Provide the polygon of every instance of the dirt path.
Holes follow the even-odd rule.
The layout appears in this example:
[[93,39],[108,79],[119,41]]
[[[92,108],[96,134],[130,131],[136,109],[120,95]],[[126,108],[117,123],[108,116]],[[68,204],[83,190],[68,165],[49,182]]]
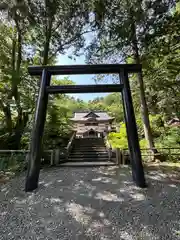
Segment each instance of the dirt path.
[[[166,171],[152,166],[147,171],[147,180],[149,184],[148,189],[139,189],[133,185],[130,172],[128,168],[107,167],[91,168],[55,168],[41,171],[39,189],[33,193],[24,193],[24,175],[15,178],[9,183],[1,186],[0,199],[0,239],[6,240],[17,239],[21,239],[25,240],[32,239],[45,239],[80,240],[91,239],[116,240],[162,239],[175,240],[180,238],[180,183],[168,180]],[[178,170],[175,174],[178,175]]]

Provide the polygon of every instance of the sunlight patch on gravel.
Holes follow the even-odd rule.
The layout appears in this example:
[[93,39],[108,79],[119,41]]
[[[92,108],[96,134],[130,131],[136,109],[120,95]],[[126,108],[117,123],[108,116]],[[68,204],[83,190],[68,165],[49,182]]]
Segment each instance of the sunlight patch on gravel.
[[[136,240],[144,239],[149,240],[176,240],[180,239],[180,206],[179,202],[180,196],[180,183],[174,181],[164,173],[158,169],[148,170],[146,176],[148,183],[148,189],[141,189],[135,186],[131,177],[131,170],[126,167],[99,167],[97,168],[57,168],[42,170],[40,176],[40,181],[39,188],[31,193],[24,193],[24,184],[25,174],[15,178],[0,188],[0,240],[29,240],[33,239],[62,240]],[[172,175],[179,179],[178,171]]]

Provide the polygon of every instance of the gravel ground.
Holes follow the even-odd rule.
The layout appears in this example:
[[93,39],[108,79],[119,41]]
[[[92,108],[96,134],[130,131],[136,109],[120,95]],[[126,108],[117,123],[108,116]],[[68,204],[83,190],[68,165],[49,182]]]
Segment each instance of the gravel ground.
[[155,170],[148,171],[147,178],[149,185],[148,189],[139,189],[133,185],[130,172],[128,168],[106,167],[101,167],[97,168],[52,168],[41,171],[39,189],[30,194],[23,191],[24,185],[24,175],[14,178],[8,183],[1,186],[0,199],[0,240],[23,239],[42,239],[82,240],[89,239],[115,240],[164,239],[172,240],[180,239],[180,183],[171,181],[163,171]]

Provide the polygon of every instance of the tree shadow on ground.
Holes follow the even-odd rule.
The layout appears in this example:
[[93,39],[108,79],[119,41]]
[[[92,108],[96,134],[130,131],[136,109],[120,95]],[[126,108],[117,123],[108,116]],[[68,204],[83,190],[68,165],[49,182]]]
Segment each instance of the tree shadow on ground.
[[[23,176],[14,180],[9,184],[3,186],[0,194],[2,206],[0,221],[4,223],[0,227],[0,232],[2,232],[3,239],[15,239],[13,237],[25,239],[31,239],[30,237],[37,239],[102,239],[106,240],[115,239],[131,240],[148,239],[180,239],[180,218],[179,214],[180,210],[179,202],[180,194],[179,185],[180,183],[169,178],[170,168],[163,169],[151,166],[145,167],[146,173],[146,178],[148,182],[148,189],[143,189],[137,188],[131,180],[131,173],[129,167],[71,168],[55,168],[42,170],[40,177],[40,184],[38,189],[32,193],[24,193],[23,190],[24,185]],[[171,169],[173,176],[179,177],[179,171]]]

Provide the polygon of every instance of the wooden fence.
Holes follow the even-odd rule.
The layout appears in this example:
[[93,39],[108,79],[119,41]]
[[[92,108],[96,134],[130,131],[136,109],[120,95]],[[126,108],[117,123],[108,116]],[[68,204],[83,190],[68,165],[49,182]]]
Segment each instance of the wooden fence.
[[[151,150],[152,149],[146,148],[142,148],[141,151],[142,160],[145,161],[146,161],[153,158],[154,156],[157,160],[164,161],[180,161],[180,148],[157,148],[153,150],[157,150],[157,153],[153,154]],[[117,162],[120,164],[125,164],[125,163],[129,156],[129,150],[127,149],[116,149],[116,154]]]
[[[29,151],[27,150],[0,150],[0,171],[4,171],[10,168],[18,168],[22,170],[23,166],[27,165],[27,158]],[[43,152],[42,159],[42,164],[55,165],[59,163],[65,159],[66,157],[66,149],[57,149],[53,150],[47,150]],[[158,152],[158,153],[154,155],[166,157],[165,158],[164,160],[169,161],[180,161],[180,148],[156,148]],[[129,153],[128,149],[117,149],[114,153],[114,157],[116,157],[116,160],[117,164],[124,164],[128,163],[129,159]],[[146,148],[142,148],[144,149],[141,149],[141,153],[143,161],[145,161],[152,157],[152,153],[150,149]]]
[[[8,169],[19,169],[23,168],[22,169],[27,166],[28,159],[28,155],[29,151],[27,150],[0,150],[0,171],[4,171]],[[64,158],[65,150],[63,149],[56,149],[52,150],[47,150],[43,151],[42,158],[41,160],[42,164],[55,165],[59,163],[59,160]]]

